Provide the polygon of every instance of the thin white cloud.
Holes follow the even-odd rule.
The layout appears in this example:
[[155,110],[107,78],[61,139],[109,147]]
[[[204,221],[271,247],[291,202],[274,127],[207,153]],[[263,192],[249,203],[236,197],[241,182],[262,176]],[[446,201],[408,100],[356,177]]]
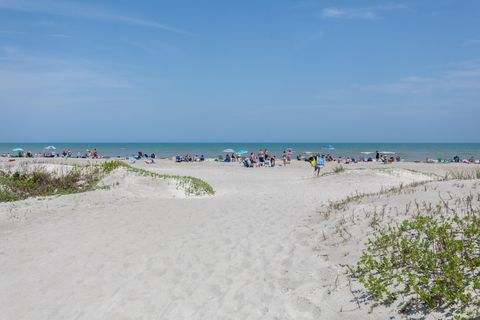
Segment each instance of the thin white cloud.
[[57,1],[56,2],[49,0],[42,1],[22,0],[0,0],[0,9],[7,10],[54,15],[83,19],[87,19],[100,21],[122,23],[159,29],[175,33],[184,34],[190,34],[183,30],[155,21],[128,16],[110,12],[98,7],[75,2]]
[[22,35],[26,34],[25,32],[9,30],[0,30],[0,35]]
[[429,77],[413,76],[409,76],[411,77],[406,77],[400,80],[403,82],[416,83],[424,83],[429,82],[435,79]]
[[[9,108],[19,107],[30,109],[56,107],[87,107],[91,105],[100,105],[114,101],[121,101],[136,97],[137,87],[126,77],[93,62],[76,59],[60,59],[48,56],[25,55],[17,49],[13,50],[8,47],[0,47],[0,105]],[[96,104],[86,103],[95,101]]]
[[386,5],[370,7],[343,7],[345,8],[337,7],[328,7],[323,9],[320,15],[324,18],[329,18],[362,19],[374,19],[378,17],[380,13],[388,11],[394,11],[406,9],[407,7],[401,4],[388,4]]
[[317,31],[301,37],[294,47],[295,50],[301,50],[306,48],[316,43],[321,39],[324,37],[325,33],[323,30],[318,30],[320,31]]
[[16,46],[4,45],[2,46],[0,46],[0,57],[11,57],[15,55],[18,51],[18,49]]
[[464,47],[466,47],[476,45],[480,45],[480,39],[468,39],[470,40],[466,40],[460,44]]
[[69,35],[63,34],[48,34],[49,37],[58,38],[65,38],[63,39],[73,38]]
[[322,17],[327,18],[338,18],[359,19],[374,19],[376,16],[375,12],[365,9],[356,9],[336,8],[332,7],[330,8],[326,8],[322,10]]
[[361,85],[353,85],[352,89],[360,91],[381,93],[388,94],[417,94],[437,92],[442,92],[442,93],[462,90],[480,92],[480,63],[480,59],[475,60],[470,60],[455,64],[442,73],[435,76],[428,77],[420,76],[412,76],[401,79],[395,82],[381,84]]

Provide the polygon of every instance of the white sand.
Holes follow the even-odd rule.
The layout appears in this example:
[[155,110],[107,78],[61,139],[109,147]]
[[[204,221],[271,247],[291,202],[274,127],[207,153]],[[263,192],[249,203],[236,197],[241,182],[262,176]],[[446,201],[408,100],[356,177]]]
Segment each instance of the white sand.
[[[119,182],[118,186],[105,190],[38,200],[34,199],[0,205],[0,319],[376,319],[403,318],[396,313],[395,306],[373,308],[371,303],[358,300],[361,286],[348,280],[344,266],[357,260],[368,236],[373,232],[370,213],[387,205],[380,223],[403,219],[407,215],[397,213],[414,200],[436,202],[439,194],[480,192],[478,181],[454,182],[430,182],[426,192],[421,185],[407,194],[369,198],[342,211],[325,216],[323,207],[329,200],[340,199],[357,192],[377,192],[383,188],[433,179],[430,174],[444,175],[448,171],[476,167],[472,165],[453,165],[402,163],[386,166],[370,163],[345,167],[362,169],[314,178],[312,168],[307,163],[297,162],[286,168],[244,168],[239,165],[211,162],[178,164],[164,160],[153,165],[135,164],[154,171],[200,177],[210,183],[217,192],[212,197],[186,198],[166,181],[117,172],[105,183]],[[350,236],[338,232],[338,224],[345,227]]]

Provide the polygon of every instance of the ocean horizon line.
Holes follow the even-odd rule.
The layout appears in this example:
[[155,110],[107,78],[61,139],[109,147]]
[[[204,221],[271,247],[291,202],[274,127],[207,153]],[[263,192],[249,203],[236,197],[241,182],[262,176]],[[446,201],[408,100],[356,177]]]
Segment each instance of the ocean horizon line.
[[461,141],[453,142],[422,142],[424,141],[416,142],[401,142],[378,141],[366,142],[344,141],[331,141],[327,140],[323,141],[208,141],[206,142],[196,141],[126,141],[61,141],[45,140],[47,141],[2,141],[0,144],[47,144],[49,143],[66,144],[70,143],[75,144],[96,143],[101,144],[221,144],[225,143],[248,144],[282,144],[286,143],[295,144],[323,144],[321,143],[330,144],[480,144],[480,142]]

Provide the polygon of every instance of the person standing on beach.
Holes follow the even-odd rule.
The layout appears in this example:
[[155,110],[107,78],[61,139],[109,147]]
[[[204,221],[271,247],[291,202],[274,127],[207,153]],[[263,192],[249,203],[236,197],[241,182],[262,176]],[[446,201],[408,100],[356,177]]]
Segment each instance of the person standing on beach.
[[380,155],[378,150],[374,153],[376,154],[375,158],[376,156],[376,161],[378,162],[380,158]]
[[292,151],[293,150],[287,150],[287,163],[289,164],[291,163]]
[[317,154],[315,158],[314,175],[319,176],[321,168],[324,166],[324,158],[319,154]]
[[283,166],[286,166],[287,162],[287,153],[284,149],[282,156],[283,162]]
[[265,159],[265,155],[262,149],[260,149],[258,153],[258,156],[259,162],[258,166],[263,166]]

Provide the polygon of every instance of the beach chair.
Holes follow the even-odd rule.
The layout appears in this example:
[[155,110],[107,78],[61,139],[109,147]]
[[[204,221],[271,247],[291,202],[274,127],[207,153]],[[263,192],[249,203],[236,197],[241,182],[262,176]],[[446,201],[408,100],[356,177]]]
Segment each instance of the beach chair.
[[251,163],[250,158],[249,160],[248,158],[244,160],[243,163],[245,167],[253,167],[255,166]]
[[179,163],[177,162],[182,162],[182,161],[181,157],[177,155],[175,159],[176,162]]

